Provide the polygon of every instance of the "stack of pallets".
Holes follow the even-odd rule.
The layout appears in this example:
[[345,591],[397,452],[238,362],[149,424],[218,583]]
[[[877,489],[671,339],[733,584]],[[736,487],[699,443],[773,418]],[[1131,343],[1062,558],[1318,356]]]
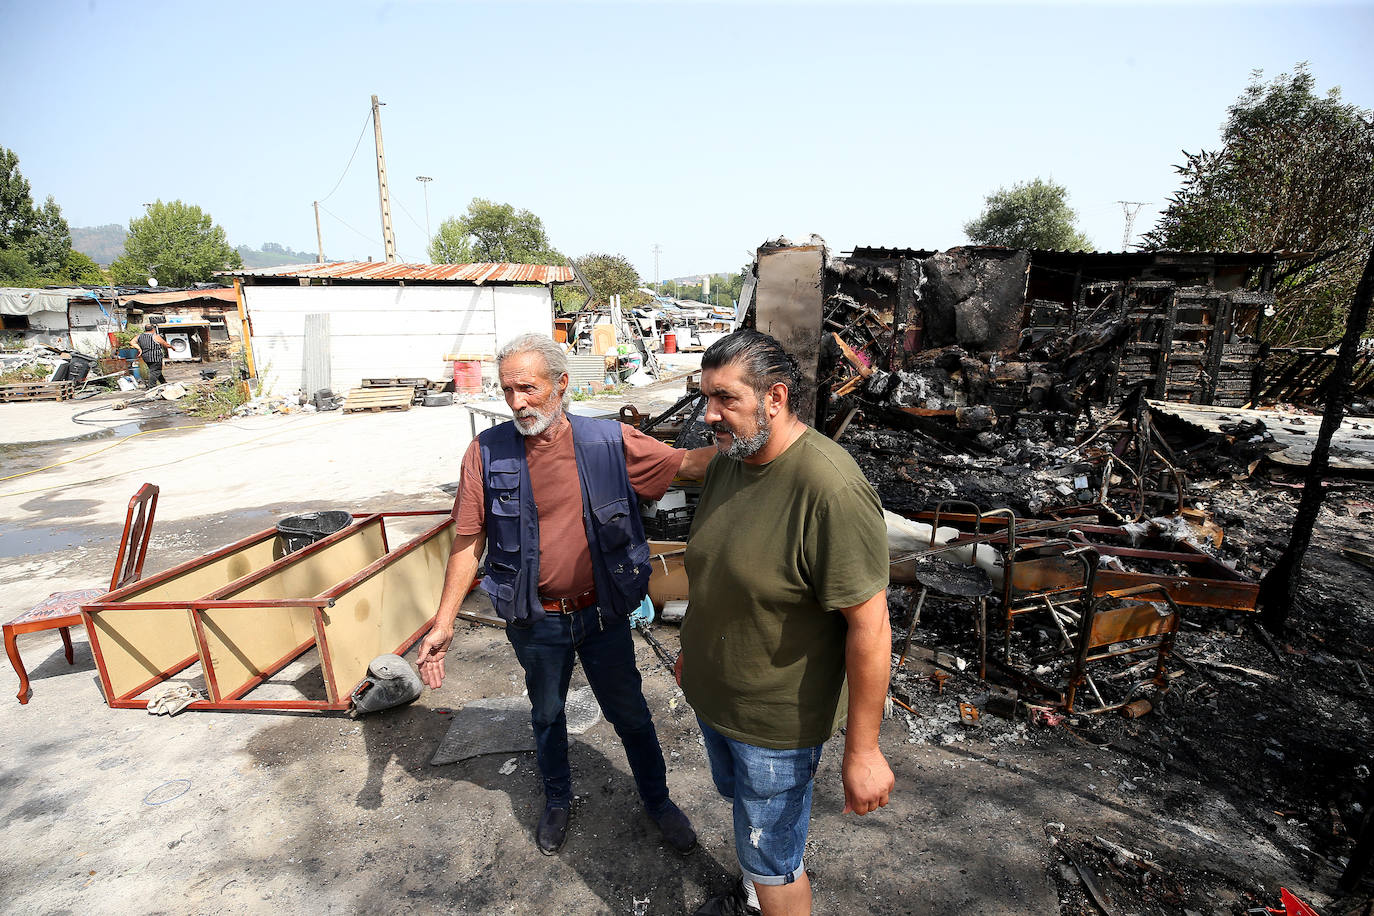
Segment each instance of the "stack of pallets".
[[0,403],[9,402],[51,400],[60,401],[73,398],[75,386],[70,380],[59,382],[33,382],[16,384],[0,385]]
[[361,412],[377,412],[389,410],[405,411],[410,409],[414,394],[414,388],[407,387],[359,387],[351,389],[347,395],[342,408],[344,413]]

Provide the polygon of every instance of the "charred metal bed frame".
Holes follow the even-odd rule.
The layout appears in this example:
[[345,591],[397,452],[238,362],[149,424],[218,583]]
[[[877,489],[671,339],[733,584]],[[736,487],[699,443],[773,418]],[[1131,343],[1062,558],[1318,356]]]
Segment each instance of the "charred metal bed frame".
[[[1188,576],[1099,568],[1094,575],[1093,595],[1100,597],[1110,592],[1147,584],[1163,584],[1177,605],[1255,612],[1259,586],[1192,545],[1180,540],[1166,550],[1112,544],[1111,540],[1130,541],[1130,535],[1121,527],[1075,521],[1070,530],[1055,537],[1066,537],[1094,548],[1102,557],[1140,560],[1176,564],[1188,570]],[[1068,585],[1071,575],[1068,569],[1056,570],[1046,568],[1044,581],[1024,583],[1048,589],[1057,584]],[[968,530],[980,522],[975,515],[949,513],[941,516],[942,523]],[[1007,544],[1007,534],[995,532],[998,527],[1005,528],[1006,522],[984,516],[981,522],[984,538],[989,537],[988,528],[993,530],[992,543]],[[1031,546],[1041,542],[1040,538],[1015,536],[1015,545]],[[935,518],[934,513],[922,512],[909,516],[914,520],[929,522]],[[1037,519],[1016,520],[1017,527],[1038,524]],[[949,546],[975,539],[974,535],[962,535]]]

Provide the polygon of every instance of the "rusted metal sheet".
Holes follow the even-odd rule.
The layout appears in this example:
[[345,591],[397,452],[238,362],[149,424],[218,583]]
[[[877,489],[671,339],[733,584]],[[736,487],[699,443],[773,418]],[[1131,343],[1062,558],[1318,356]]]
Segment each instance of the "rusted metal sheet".
[[478,285],[493,283],[525,283],[550,284],[570,283],[575,278],[572,269],[566,266],[507,263],[433,264],[371,262],[336,262],[324,264],[309,264],[220,272],[221,276],[253,278],[320,279],[351,281],[448,282]]

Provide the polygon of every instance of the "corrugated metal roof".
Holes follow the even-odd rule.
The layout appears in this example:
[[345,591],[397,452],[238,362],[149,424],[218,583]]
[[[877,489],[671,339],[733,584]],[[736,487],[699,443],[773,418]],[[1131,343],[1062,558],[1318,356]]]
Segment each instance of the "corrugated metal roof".
[[568,266],[503,263],[447,264],[366,262],[335,262],[323,264],[316,263],[218,272],[220,276],[254,278],[323,279],[353,281],[447,282],[480,285],[491,283],[522,283],[555,284],[571,282],[574,278],[573,270]]

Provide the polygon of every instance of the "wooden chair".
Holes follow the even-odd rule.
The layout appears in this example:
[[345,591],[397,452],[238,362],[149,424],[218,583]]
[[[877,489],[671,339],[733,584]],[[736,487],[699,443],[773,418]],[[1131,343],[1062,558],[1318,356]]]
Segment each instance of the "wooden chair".
[[157,486],[145,483],[130,500],[118,553],[108,589],[97,588],[83,589],[55,593],[25,613],[3,625],[3,636],[6,653],[19,679],[18,698],[21,704],[27,704],[29,697],[29,680],[17,648],[16,637],[22,634],[59,629],[68,664],[74,664],[73,649],[69,628],[81,625],[80,605],[140,578],[146,556],[159,490]]

